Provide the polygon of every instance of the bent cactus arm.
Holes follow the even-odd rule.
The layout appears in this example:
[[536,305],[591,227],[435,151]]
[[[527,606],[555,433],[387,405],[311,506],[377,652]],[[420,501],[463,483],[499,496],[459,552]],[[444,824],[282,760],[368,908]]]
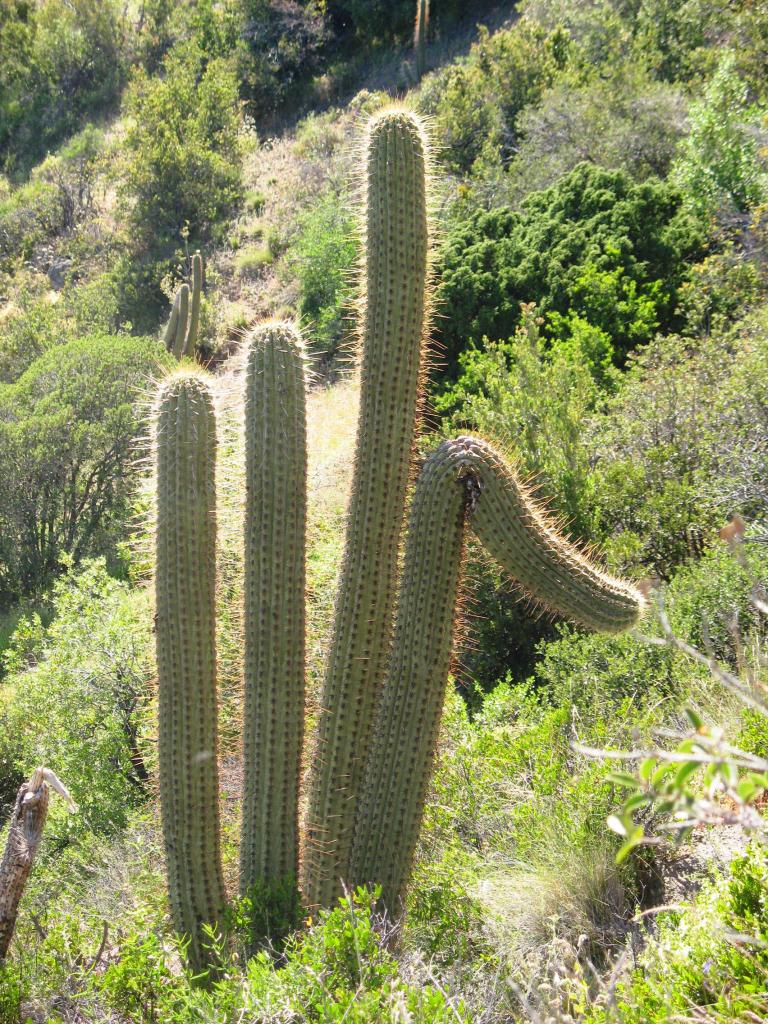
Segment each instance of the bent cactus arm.
[[377,718],[356,824],[351,877],[354,884],[381,883],[384,903],[392,914],[400,909],[420,828],[438,734],[452,652],[452,639],[465,525],[468,521],[491,554],[535,599],[590,628],[615,631],[632,627],[643,613],[643,596],[630,585],[601,572],[557,533],[498,454],[485,441],[464,437],[442,443],[426,462],[418,478],[412,507],[391,663]]

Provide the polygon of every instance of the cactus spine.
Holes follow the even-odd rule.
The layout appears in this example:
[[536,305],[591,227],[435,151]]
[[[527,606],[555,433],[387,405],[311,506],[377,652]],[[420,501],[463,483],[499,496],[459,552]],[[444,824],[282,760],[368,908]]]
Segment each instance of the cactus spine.
[[159,706],[160,797],[171,908],[175,929],[189,938],[188,959],[195,970],[206,964],[202,924],[219,922],[226,901],[220,859],[217,748],[216,654],[215,645],[215,474],[216,426],[211,393],[202,372],[181,369],[162,382],[154,417],[157,480],[156,521],[156,636]]
[[256,894],[264,884],[298,897],[298,807],[302,749],[305,690],[305,555],[307,466],[304,356],[298,331],[288,323],[269,323],[256,330],[248,342],[245,381],[246,516],[245,521],[245,670],[243,823],[240,856],[240,890],[245,895]]
[[418,478],[412,506],[390,666],[376,722],[356,823],[351,874],[354,883],[381,883],[385,905],[393,914],[400,909],[420,828],[438,734],[452,651],[452,634],[466,519],[501,566],[540,602],[590,627],[616,632],[636,623],[644,600],[632,587],[597,570],[575,549],[566,543],[540,512],[513,473],[485,441],[464,437],[442,443],[426,462]]
[[200,312],[203,281],[203,263],[201,254],[197,251],[191,258],[192,276],[192,288],[186,282],[181,285],[175,296],[169,320],[163,333],[163,343],[167,351],[172,352],[177,359],[194,355],[199,329]]
[[349,880],[349,857],[356,799],[366,758],[374,707],[383,683],[391,633],[397,578],[397,564],[416,421],[422,345],[427,323],[426,306],[429,254],[426,183],[427,142],[419,121],[407,112],[391,111],[372,119],[367,136],[367,219],[365,229],[365,295],[362,313],[362,387],[353,480],[342,573],[336,602],[334,627],[323,686],[316,750],[308,804],[303,888],[307,904],[329,906],[341,890],[340,879]]

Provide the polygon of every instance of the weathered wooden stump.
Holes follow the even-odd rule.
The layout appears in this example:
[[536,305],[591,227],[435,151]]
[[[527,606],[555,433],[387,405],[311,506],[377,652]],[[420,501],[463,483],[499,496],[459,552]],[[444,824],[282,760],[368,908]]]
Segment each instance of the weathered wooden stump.
[[41,840],[47,814],[50,794],[43,769],[37,769],[29,781],[23,784],[19,790],[12,814],[9,834],[0,866],[0,962],[5,958],[14,932],[20,901]]

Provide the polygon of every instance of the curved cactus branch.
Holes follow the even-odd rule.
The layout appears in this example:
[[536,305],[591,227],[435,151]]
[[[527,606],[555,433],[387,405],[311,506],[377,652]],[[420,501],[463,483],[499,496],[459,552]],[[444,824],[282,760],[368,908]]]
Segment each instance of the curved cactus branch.
[[426,462],[418,478],[412,506],[391,663],[377,718],[357,817],[350,880],[355,884],[375,882],[383,885],[383,900],[390,911],[397,912],[408,879],[419,830],[436,746],[452,652],[452,637],[465,524],[468,519],[482,544],[537,601],[591,628],[616,632],[633,626],[643,612],[643,597],[635,588],[600,571],[561,537],[531,499],[508,466],[485,441],[464,437],[442,443]]
[[159,755],[161,808],[171,909],[176,930],[190,938],[188,956],[193,969],[202,970],[207,964],[202,925],[219,922],[226,901],[220,860],[218,784],[215,622],[215,482],[216,426],[211,394],[203,372],[181,369],[167,378],[160,387],[154,417],[157,482],[156,544],[156,639],[159,704]]
[[269,323],[258,328],[248,342],[245,381],[246,516],[245,525],[245,667],[243,822],[240,856],[240,893],[270,901],[294,893],[293,904],[298,908],[298,809],[305,693],[305,556],[307,463],[304,352],[298,331],[289,323]]
[[416,422],[423,339],[425,335],[429,254],[426,180],[427,142],[419,120],[408,112],[388,111],[371,120],[367,138],[367,199],[365,293],[361,330],[363,345],[361,402],[344,559],[324,684],[308,806],[303,888],[307,904],[329,906],[341,892],[341,879],[347,879],[355,803],[364,768],[375,704],[383,683],[390,641],[397,581],[398,555]]

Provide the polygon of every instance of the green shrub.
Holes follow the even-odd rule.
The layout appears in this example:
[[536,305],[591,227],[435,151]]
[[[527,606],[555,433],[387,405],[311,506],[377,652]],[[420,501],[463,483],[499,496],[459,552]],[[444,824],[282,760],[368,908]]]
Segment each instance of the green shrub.
[[435,121],[440,157],[454,173],[468,175],[480,163],[508,162],[518,145],[518,121],[521,113],[528,105],[538,102],[545,88],[552,83],[568,59],[568,39],[560,32],[549,34],[528,23],[524,23],[491,35],[482,27],[466,61],[453,63],[426,80],[420,95],[420,105]]
[[88,117],[101,115],[116,103],[124,80],[126,68],[121,7],[115,0],[48,0],[35,4],[14,0],[6,0],[0,8],[0,51],[4,56],[3,72],[0,76],[0,164],[13,171],[25,171],[64,138],[76,131]]
[[329,189],[317,201],[309,211],[300,218],[299,232],[286,257],[288,268],[299,278],[299,311],[311,326],[310,335],[312,345],[325,356],[334,357],[350,333],[350,326],[347,322],[353,293],[352,270],[357,252],[355,216],[350,202]]
[[[660,1024],[678,1015],[716,1021],[761,1019],[765,1006],[765,979],[768,968],[768,914],[766,910],[766,893],[768,889],[768,864],[765,848],[756,842],[746,854],[732,862],[729,876],[705,886],[691,907],[661,916],[659,934],[648,946],[628,980],[620,982],[612,1002],[623,1023],[630,1024]],[[601,1007],[586,1016],[585,1020],[599,1024],[615,1018],[613,1008]]]
[[124,309],[143,327],[153,324],[165,301],[159,284],[174,262],[174,252],[183,235],[188,235],[191,246],[204,246],[221,236],[222,228],[242,197],[242,150],[237,78],[230,64],[221,57],[210,60],[192,43],[179,44],[163,59],[163,74],[151,77],[141,69],[135,72],[124,101],[128,124],[124,142],[125,164],[120,189],[130,228],[130,251],[120,267]]
[[150,377],[169,358],[154,340],[119,336],[92,336],[58,346],[39,357],[13,384],[0,387],[0,601],[8,601],[44,586],[58,572],[61,555],[68,552],[76,561],[92,553],[114,553],[116,541],[124,539],[135,475],[136,439],[141,427],[134,403]]
[[440,340],[445,347],[449,373],[455,373],[457,357],[468,341],[509,338],[520,321],[520,303],[536,302],[543,314],[574,312],[611,337],[615,361],[621,366],[629,350],[657,329],[668,330],[676,324],[677,293],[683,279],[686,261],[699,255],[703,242],[701,227],[682,213],[682,195],[667,184],[651,181],[636,185],[627,173],[581,164],[550,189],[528,196],[519,212],[504,208],[475,214],[452,228],[439,258],[438,307],[451,312],[441,324]]
[[764,517],[765,441],[764,426],[768,397],[768,372],[764,310],[725,336],[694,341],[673,337],[657,340],[634,359],[615,398],[611,400],[606,415],[593,420],[586,442],[590,460],[595,464],[593,500],[598,519],[597,536],[606,538],[614,563],[642,567],[668,580],[675,566],[699,554],[703,546],[712,541],[713,533],[737,512],[747,520]]
[[688,203],[703,214],[743,212],[763,201],[768,194],[768,171],[760,156],[754,130],[758,117],[757,112],[749,110],[747,86],[739,77],[734,56],[725,55],[700,101],[691,106],[691,129],[672,175],[685,193]]
[[526,107],[519,119],[520,140],[510,170],[514,194],[521,196],[550,186],[584,159],[603,167],[625,169],[635,180],[644,180],[652,176],[666,178],[686,124],[687,103],[681,91],[671,86],[653,81],[642,71],[632,65],[618,64],[610,77],[593,79],[576,85],[568,79],[556,83],[544,93],[539,103]]
[[77,814],[69,814],[60,806],[52,807],[47,835],[50,855],[53,849],[75,836],[91,832],[112,833],[125,827],[129,810],[146,800],[149,777],[145,742],[151,636],[147,627],[148,609],[143,595],[131,596],[125,585],[108,577],[102,561],[90,561],[80,570],[71,569],[54,584],[52,599],[53,622],[43,631],[34,665],[8,676],[5,684],[13,690],[6,707],[7,722],[16,743],[16,765],[27,777],[39,763],[53,769],[67,786],[78,806]]

